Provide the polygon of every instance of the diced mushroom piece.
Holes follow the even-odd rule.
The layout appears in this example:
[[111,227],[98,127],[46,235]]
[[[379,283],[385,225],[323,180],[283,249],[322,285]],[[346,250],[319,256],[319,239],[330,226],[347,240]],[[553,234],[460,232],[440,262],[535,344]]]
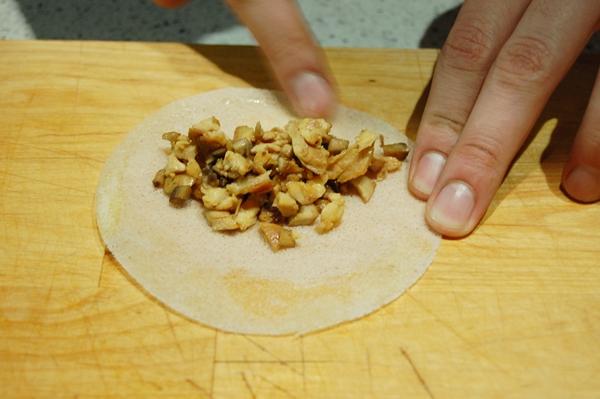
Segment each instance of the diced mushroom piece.
[[393,143],[395,144],[382,145],[383,155],[393,157],[402,162],[407,156],[409,152],[409,146],[405,143]]
[[281,223],[283,218],[279,211],[275,208],[269,208],[271,207],[267,208],[262,208],[258,216],[259,221],[263,222],[274,223]]
[[167,165],[165,169],[165,174],[168,175],[172,175],[176,173],[183,172],[184,172],[186,168],[185,164],[178,160],[174,153],[173,153],[168,156]]
[[299,209],[298,203],[294,199],[294,198],[287,193],[283,192],[278,192],[273,202],[273,206],[279,210],[281,214],[285,217],[290,217],[295,216]]
[[335,193],[330,196],[331,202],[326,205],[321,212],[320,221],[318,226],[317,224],[316,231],[319,233],[325,233],[331,230],[340,224],[344,211],[344,198],[339,194]]
[[213,116],[214,117],[207,118],[193,125],[188,131],[188,137],[192,140],[194,140],[200,136],[204,136],[211,132],[218,132],[221,126],[219,120]]
[[188,142],[186,137],[185,141],[181,140],[176,143],[173,149],[174,155],[179,159],[188,161],[196,158],[197,153],[196,146]]
[[171,146],[172,149],[176,143],[182,135],[181,134],[177,132],[172,131],[170,132],[163,133],[162,138],[162,139],[167,140],[170,142]]
[[288,224],[289,226],[312,225],[319,215],[319,210],[317,206],[313,204],[301,206],[297,214],[290,219],[289,218]]
[[234,216],[228,212],[224,211],[205,211],[204,215],[207,221],[211,227],[214,231],[229,231],[238,230],[239,227],[235,220]]
[[262,174],[257,176],[251,175],[246,176],[239,180],[229,184],[226,187],[228,191],[232,194],[237,196],[250,193],[261,193],[271,191],[273,187],[273,183],[270,178],[268,172]]
[[173,191],[178,185],[173,176],[167,176],[164,181],[163,190],[165,194],[170,196]]
[[297,127],[293,125],[287,125],[290,127],[287,131],[291,138],[293,151],[296,156],[306,168],[319,175],[323,174],[327,169],[327,160],[329,156],[329,152],[323,148],[317,148],[309,146],[299,132]]
[[310,204],[314,202],[325,194],[326,190],[325,185],[320,183],[312,182],[290,181],[286,183],[287,193],[292,197],[301,205],[306,205]]
[[291,230],[285,228],[280,225],[271,223],[260,223],[260,231],[263,237],[273,251],[277,251],[281,249],[295,247],[296,243]]
[[252,163],[241,155],[232,151],[227,151],[222,162],[222,167],[223,175],[229,178],[234,179],[244,176],[252,169]]
[[331,124],[323,119],[318,119],[306,118],[298,121],[298,129],[303,138],[304,138],[305,142],[314,147],[320,146],[323,140],[328,134],[331,128]]
[[383,169],[385,165],[385,161],[383,157],[377,156],[373,156],[373,157],[369,166],[369,171],[374,172],[372,173],[378,174]]
[[154,187],[158,188],[162,188],[165,182],[165,169],[160,169],[156,174],[154,178],[153,179],[153,183]]
[[250,143],[254,141],[255,139],[255,131],[252,127],[246,126],[240,126],[235,129],[234,134],[234,141],[245,139],[249,141]]
[[207,209],[211,209],[223,211],[230,210],[235,210],[239,202],[239,201],[236,197],[231,195],[226,189],[222,188],[209,188],[204,191],[204,195],[202,197],[202,201],[204,205]]
[[186,167],[186,174],[190,176],[197,179],[201,177],[201,170],[200,166],[196,160],[194,159],[190,159],[187,164]]
[[172,205],[176,207],[182,207],[191,196],[192,190],[191,186],[177,186],[173,191],[170,196],[169,200]]
[[338,154],[347,149],[349,145],[349,141],[344,139],[341,139],[334,137],[329,141],[328,148],[328,152],[333,155],[334,155]]
[[373,195],[376,185],[375,181],[364,175],[349,181],[349,183],[355,188],[358,194],[364,203],[367,203]]
[[248,138],[243,137],[233,141],[232,146],[232,150],[237,153],[244,156],[248,156],[252,147],[252,143],[251,142]]
[[195,182],[194,178],[186,174],[179,174],[173,177],[173,181],[176,186],[187,186],[191,187]]

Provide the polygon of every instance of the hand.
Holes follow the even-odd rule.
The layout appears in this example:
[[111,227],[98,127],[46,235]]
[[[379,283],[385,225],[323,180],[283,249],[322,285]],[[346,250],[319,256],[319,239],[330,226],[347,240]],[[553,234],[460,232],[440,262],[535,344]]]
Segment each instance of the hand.
[[[550,95],[583,48],[600,20],[600,1],[566,2],[562,0],[517,0],[504,2],[493,0],[465,1],[438,59],[428,100],[418,132],[416,147],[411,164],[409,188],[417,197],[428,200],[426,218],[434,229],[448,236],[463,236],[471,232],[481,220],[515,155],[525,140]],[[562,177],[563,187],[574,199],[588,203],[600,199],[600,78],[597,78],[594,90]]]
[[[240,20],[250,29],[263,51],[280,86],[291,101],[294,108],[299,114],[313,117],[329,115],[335,107],[336,101],[333,79],[330,73],[323,53],[311,34],[297,5],[294,0],[225,0],[237,15]],[[157,4],[164,7],[178,7],[189,0],[153,0]]]
[[[549,97],[585,45],[591,34],[600,27],[600,2],[594,1],[566,2],[562,0],[513,0],[505,2],[493,0],[467,0],[463,6],[438,59],[427,104],[422,119],[410,168],[409,187],[415,196],[427,201],[426,219],[433,229],[448,236],[457,237],[469,234],[481,220],[515,155],[523,143]],[[281,85],[300,113],[312,116],[326,115],[334,106],[335,98],[324,58],[305,24],[295,3],[290,0],[228,0],[229,4],[254,34],[270,62]],[[593,202],[600,199],[600,80],[599,76],[562,177],[563,186],[570,196],[582,202]]]

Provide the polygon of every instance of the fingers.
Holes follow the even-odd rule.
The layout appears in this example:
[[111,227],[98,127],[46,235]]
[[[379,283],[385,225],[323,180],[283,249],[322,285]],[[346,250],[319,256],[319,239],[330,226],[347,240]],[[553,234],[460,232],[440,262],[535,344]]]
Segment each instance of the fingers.
[[[426,216],[428,222],[436,230],[448,236],[463,236],[472,231],[482,217],[502,180],[511,161],[523,142],[549,96],[584,46],[600,13],[598,2],[580,2],[576,8],[562,0],[533,0],[514,31],[499,53],[486,78],[476,102],[459,139],[452,151],[428,201]],[[547,22],[549,15],[553,15],[552,23]]]
[[260,45],[272,67],[277,80],[290,99],[297,112],[303,115],[312,116],[325,116],[331,113],[335,105],[335,95],[333,89],[333,82],[328,71],[324,55],[313,38],[295,2],[288,0],[228,0],[229,4],[241,20],[251,31]]
[[411,164],[409,189],[419,198],[426,199],[431,193],[449,154],[465,124],[489,69],[500,49],[518,23],[530,0],[516,0],[505,2],[493,0],[476,0],[465,2],[442,50],[436,66],[430,94],[418,132],[415,152]]
[[582,202],[594,202],[600,200],[600,72],[599,70],[591,97],[581,125],[572,148],[570,158],[563,171],[563,189],[573,198]]

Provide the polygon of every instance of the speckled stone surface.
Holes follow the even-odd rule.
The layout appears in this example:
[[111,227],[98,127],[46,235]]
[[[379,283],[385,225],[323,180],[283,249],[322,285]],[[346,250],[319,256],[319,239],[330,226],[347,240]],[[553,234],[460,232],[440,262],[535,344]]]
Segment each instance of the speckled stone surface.
[[[172,10],[167,10],[156,7],[151,0],[101,0],[64,0],[58,1],[22,0],[0,0],[0,38],[9,39],[79,39],[173,41],[214,44],[250,44],[255,42],[247,30],[239,24],[221,0],[195,0],[183,8]],[[352,47],[387,47],[400,48],[441,47],[452,24],[461,1],[455,0],[337,0],[300,0],[299,3],[317,38],[323,46]],[[597,34],[588,47],[588,51],[600,51],[600,38]]]

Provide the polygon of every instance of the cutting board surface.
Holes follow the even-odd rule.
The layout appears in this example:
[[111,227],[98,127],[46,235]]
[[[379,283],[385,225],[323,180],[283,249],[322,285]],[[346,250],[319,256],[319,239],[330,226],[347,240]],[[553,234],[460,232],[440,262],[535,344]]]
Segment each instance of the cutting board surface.
[[[156,109],[175,99],[211,89],[230,86],[275,87],[253,47],[201,47],[176,44],[23,41],[0,43],[0,397],[136,397],[151,396],[209,398],[463,398],[600,397],[600,205],[575,205],[559,191],[561,169],[588,98],[600,57],[581,58],[552,98],[535,129],[537,134],[524,150],[496,196],[481,228],[464,240],[445,240],[426,275],[397,301],[364,319],[303,337],[270,338],[221,333],[176,315],[146,295],[105,251],[95,227],[93,205],[95,188],[102,164],[127,131]],[[327,51],[343,103],[383,118],[414,137],[437,52],[433,50],[369,50],[333,49]]]

